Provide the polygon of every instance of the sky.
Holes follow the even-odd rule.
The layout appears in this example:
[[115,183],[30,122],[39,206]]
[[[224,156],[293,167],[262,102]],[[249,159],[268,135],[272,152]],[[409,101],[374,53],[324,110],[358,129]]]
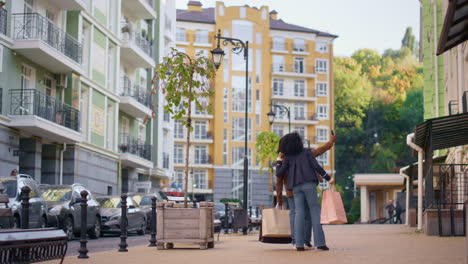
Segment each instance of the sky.
[[[334,43],[334,56],[350,56],[355,51],[362,48],[369,48],[377,50],[381,53],[388,48],[397,49],[401,48],[401,41],[407,27],[412,27],[417,41],[419,40],[419,29],[420,5],[418,0],[224,0],[226,6],[250,5],[259,7],[263,5],[269,6],[270,11],[275,9],[278,13],[278,17],[286,22],[334,34],[339,36]],[[175,0],[177,9],[186,9],[187,0]],[[200,0],[204,7],[214,7],[217,0]]]

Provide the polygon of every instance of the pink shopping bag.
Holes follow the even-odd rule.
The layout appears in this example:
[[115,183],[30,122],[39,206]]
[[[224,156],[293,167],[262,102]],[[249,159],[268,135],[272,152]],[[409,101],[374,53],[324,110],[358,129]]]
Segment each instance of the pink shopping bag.
[[321,222],[321,224],[343,224],[347,223],[347,219],[342,200],[339,192],[330,190],[322,192]]

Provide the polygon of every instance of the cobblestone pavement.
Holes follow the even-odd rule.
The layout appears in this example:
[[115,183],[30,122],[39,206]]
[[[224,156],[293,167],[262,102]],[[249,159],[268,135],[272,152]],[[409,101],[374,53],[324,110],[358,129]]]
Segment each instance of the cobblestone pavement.
[[[215,248],[208,250],[199,250],[196,246],[183,244],[175,244],[175,249],[158,251],[154,248],[150,248],[145,245],[141,246],[130,247],[129,252],[121,253],[116,250],[95,253],[91,253],[89,259],[78,259],[74,256],[66,258],[65,263],[77,263],[81,264],[96,263],[107,263],[118,264],[141,263],[186,264],[192,263],[209,264],[236,264],[243,263],[285,264],[318,263],[322,264],[333,263],[369,263],[376,264],[396,263],[400,264],[411,263],[437,264],[441,263],[464,264],[468,263],[465,257],[467,248],[464,237],[429,237],[419,233],[415,233],[414,229],[399,225],[344,225],[342,226],[324,226],[328,246],[332,249],[327,252],[312,250],[301,252],[294,251],[290,245],[282,245],[264,244],[257,241],[259,235],[254,233],[247,236],[243,236],[239,234],[227,235],[221,235],[220,241],[216,243]],[[57,260],[49,263],[59,263]]]

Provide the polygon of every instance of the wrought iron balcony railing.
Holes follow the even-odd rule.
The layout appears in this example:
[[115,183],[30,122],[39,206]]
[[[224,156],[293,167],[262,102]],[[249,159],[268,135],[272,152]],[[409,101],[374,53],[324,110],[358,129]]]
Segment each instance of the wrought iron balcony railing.
[[61,29],[45,17],[37,13],[21,13],[13,14],[13,19],[14,29],[13,38],[24,40],[28,39],[35,40],[41,40],[60,52],[77,63],[81,64],[82,56],[82,46],[76,39]]
[[[317,115],[316,113],[309,112],[305,112],[295,111],[291,110],[291,115],[290,113],[291,119],[291,121],[316,121],[318,120]],[[286,121],[288,120],[288,117],[286,113],[282,113],[278,111],[276,113],[275,120],[279,120]]]
[[0,34],[2,34],[6,35],[7,33],[7,14],[8,14],[6,9],[2,8],[0,8]]
[[129,24],[122,28],[123,38],[123,40],[135,43],[142,51],[148,55],[148,56],[153,57],[153,41],[149,39],[148,35],[145,33],[138,31],[134,29],[135,27],[134,25],[129,23]]
[[121,96],[127,96],[132,97],[142,104],[149,108],[150,108],[151,104],[151,96],[145,88],[141,86],[137,85],[132,85],[132,82],[128,77],[124,76],[121,80]]
[[14,89],[9,91],[11,96],[10,105],[10,115],[34,115],[40,117],[76,131],[80,131],[80,111],[69,105],[61,102],[57,99],[51,96],[49,96],[35,89]]
[[307,66],[296,64],[273,64],[272,67],[272,71],[276,73],[280,72],[281,73],[286,73],[305,74],[314,74],[315,72],[315,67],[313,66]]
[[207,154],[201,155],[199,157],[195,157],[193,161],[195,161],[192,163],[197,164],[210,164],[212,163],[212,159],[210,155]]
[[311,97],[315,97],[316,92],[315,89],[303,89],[291,87],[277,88],[273,87],[272,90],[273,97],[293,97],[298,98]]
[[119,151],[122,153],[129,153],[138,156],[147,160],[151,160],[151,145],[147,144],[143,141],[129,134],[123,133],[122,133],[120,137]]

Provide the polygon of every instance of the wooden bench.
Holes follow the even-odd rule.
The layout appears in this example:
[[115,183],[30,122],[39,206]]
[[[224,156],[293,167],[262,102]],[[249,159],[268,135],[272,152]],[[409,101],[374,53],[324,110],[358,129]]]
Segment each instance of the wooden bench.
[[0,263],[4,264],[17,263],[31,263],[52,260],[60,259],[62,264],[66,254],[67,248],[67,237],[63,230],[60,230],[52,228],[46,228],[44,229],[26,229],[22,230],[14,229],[4,230],[0,231]]

